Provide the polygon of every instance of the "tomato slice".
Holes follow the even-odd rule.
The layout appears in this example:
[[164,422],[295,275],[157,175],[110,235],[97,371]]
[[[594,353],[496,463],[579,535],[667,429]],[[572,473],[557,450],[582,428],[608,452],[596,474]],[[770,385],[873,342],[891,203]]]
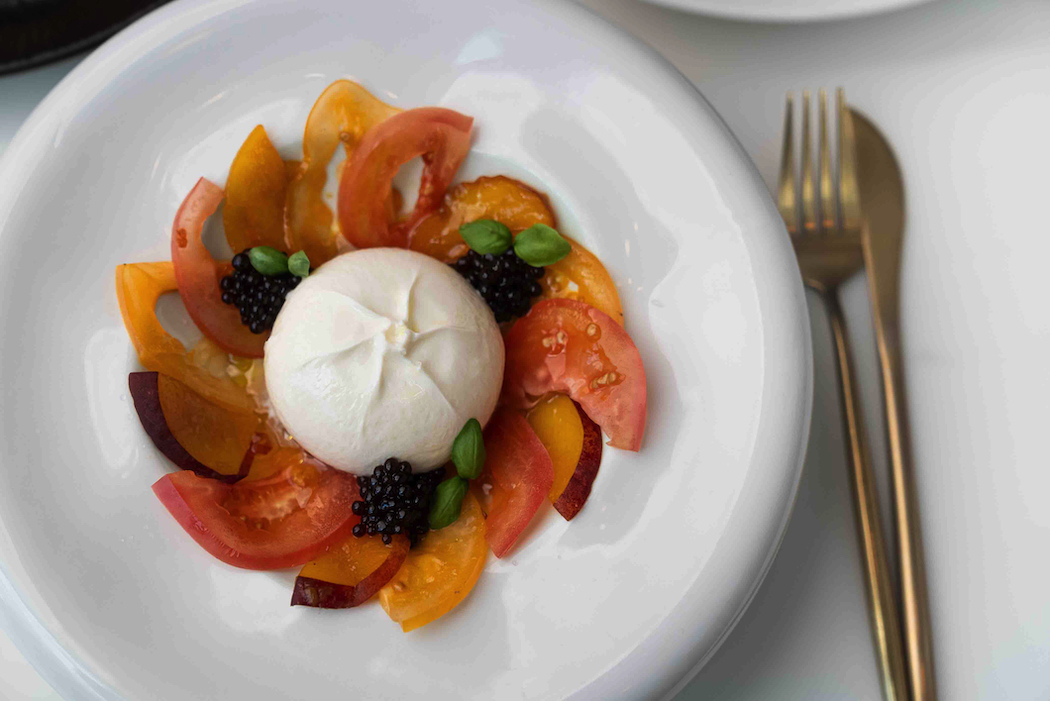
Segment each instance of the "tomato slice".
[[516,233],[538,223],[556,227],[555,217],[544,196],[520,182],[504,176],[485,176],[471,182],[461,183],[449,189],[440,207],[420,220],[410,233],[408,247],[450,264],[470,250],[459,234],[460,225],[481,219],[491,219],[501,222]]
[[495,556],[502,557],[508,553],[549,495],[554,481],[554,471],[551,457],[525,417],[516,411],[505,408],[497,411],[485,429],[485,444],[487,455],[483,472],[473,485],[480,496],[487,519],[486,539]]
[[396,536],[390,545],[384,544],[380,536],[366,536],[360,538],[352,535],[339,545],[334,547],[325,554],[304,566],[295,580],[291,604],[323,608],[352,608],[364,603],[383,587],[400,569],[409,552],[409,542],[406,536]]
[[264,344],[269,334],[254,334],[240,321],[240,314],[236,307],[222,302],[219,282],[231,269],[228,262],[220,263],[213,258],[202,241],[203,226],[207,218],[213,214],[223,199],[223,189],[201,177],[187,196],[176,214],[172,229],[171,251],[178,288],[186,309],[200,330],[215,343],[230,353],[246,357],[262,357]]
[[623,326],[624,316],[616,286],[607,270],[597,257],[582,245],[567,237],[571,244],[570,253],[563,259],[547,267],[544,276],[540,281],[543,292],[541,299],[565,298],[582,302],[596,308]]
[[[344,172],[339,188],[338,215],[342,234],[353,245],[360,248],[382,246],[407,247],[409,232],[421,219],[440,205],[448,186],[469,150],[473,118],[442,108],[428,107],[405,111],[391,117],[365,135]],[[394,224],[390,217],[393,179],[403,164],[418,156],[423,156],[424,166],[417,201],[413,212],[404,223]]]
[[189,471],[168,474],[153,484],[153,491],[172,515],[193,539],[216,558],[233,566],[257,570],[277,569],[304,564],[347,536],[359,519],[351,513],[351,504],[359,497],[355,477],[302,457],[276,475],[267,479],[230,485],[200,477]]
[[516,322],[506,337],[507,354],[501,402],[509,406],[528,408],[547,392],[563,392],[579,403],[590,418],[595,421],[610,438],[609,445],[637,452],[640,448],[646,420],[646,377],[640,354],[624,328],[603,312],[582,302],[566,299],[550,299],[536,303],[527,315]]
[[405,633],[428,623],[447,613],[464,600],[476,583],[484,567],[488,549],[485,538],[486,520],[477,500],[469,491],[463,501],[459,519],[448,527],[428,533],[417,547],[410,551],[404,563],[392,580],[380,590],[379,601],[392,620],[401,624]]
[[294,180],[290,183],[287,194],[285,214],[287,245],[290,252],[304,250],[315,268],[337,254],[336,235],[333,230],[333,214],[323,195],[328,165],[340,144],[345,148],[348,159],[367,132],[401,110],[379,100],[360,85],[348,80],[338,80],[327,87],[317,99],[307,119],[303,140],[303,159]]
[[257,245],[267,245],[281,250],[285,247],[284,224],[285,195],[288,182],[285,163],[271,142],[263,126],[257,125],[242,144],[231,165],[225,188],[226,201],[223,213],[223,222],[227,241],[235,253]]
[[254,414],[255,403],[245,389],[226,375],[218,376],[196,363],[182,343],[165,331],[156,316],[155,307],[161,295],[178,290],[172,262],[121,264],[115,271],[117,297],[124,323],[142,365],[148,369],[168,375],[187,385],[195,392],[210,401],[236,412]]

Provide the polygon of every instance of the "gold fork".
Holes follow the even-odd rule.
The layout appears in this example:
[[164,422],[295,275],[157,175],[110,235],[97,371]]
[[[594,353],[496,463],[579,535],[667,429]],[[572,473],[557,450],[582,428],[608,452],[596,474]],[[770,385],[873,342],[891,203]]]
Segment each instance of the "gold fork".
[[907,689],[898,611],[891,584],[873,472],[860,413],[860,404],[852,372],[845,325],[836,290],[840,284],[863,268],[862,225],[856,173],[856,154],[852,117],[841,88],[836,93],[838,137],[838,180],[832,172],[828,133],[827,97],[823,88],[819,92],[818,171],[814,174],[809,90],[802,93],[802,174],[799,186],[794,148],[794,96],[788,92],[784,123],[784,136],[778,190],[778,207],[789,231],[805,284],[820,293],[827,306],[836,347],[845,432],[848,437],[851,486],[858,536],[862,550],[869,612],[884,697],[891,701],[907,701]]

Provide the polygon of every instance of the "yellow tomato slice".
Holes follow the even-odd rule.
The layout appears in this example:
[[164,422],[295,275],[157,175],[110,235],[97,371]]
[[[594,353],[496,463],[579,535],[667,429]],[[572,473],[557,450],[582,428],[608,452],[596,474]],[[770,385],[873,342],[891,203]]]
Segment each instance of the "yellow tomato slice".
[[248,393],[228,376],[218,376],[193,362],[182,343],[165,331],[156,316],[155,308],[160,295],[178,290],[172,262],[121,264],[116,269],[116,290],[119,304],[126,329],[143,366],[150,370],[159,372],[180,381],[202,397],[232,411],[253,414],[256,406]]
[[327,168],[339,145],[343,144],[348,158],[367,131],[401,110],[379,100],[360,85],[348,80],[339,80],[328,86],[315,103],[307,119],[303,141],[303,157],[296,177],[289,185],[286,198],[285,220],[287,251],[305,250],[313,266],[318,266],[336,255],[337,249],[332,210],[324,200],[323,191],[327,178]]
[[223,216],[226,239],[235,254],[247,248],[262,245],[283,249],[285,245],[284,226],[284,211],[288,178],[285,163],[269,139],[264,128],[260,125],[254,128],[240,148],[231,165],[225,188],[226,197]]
[[528,421],[550,455],[554,469],[554,480],[549,495],[551,502],[555,502],[569,483],[578,465],[583,446],[583,426],[578,412],[573,402],[568,396],[561,394],[553,394],[530,410],[527,416]]
[[459,520],[446,528],[428,533],[417,547],[411,550],[405,562],[392,580],[381,589],[379,595],[380,603],[392,620],[402,624],[403,631],[407,632],[426,624],[449,612],[469,594],[484,567],[488,549],[485,539],[485,518],[477,499],[469,491],[464,499]]
[[576,241],[566,236],[572,245],[570,253],[563,259],[546,268],[546,273],[540,281],[544,291],[540,299],[563,298],[576,300],[587,304],[605,313],[622,326],[625,318],[615,284],[605,267],[596,256]]

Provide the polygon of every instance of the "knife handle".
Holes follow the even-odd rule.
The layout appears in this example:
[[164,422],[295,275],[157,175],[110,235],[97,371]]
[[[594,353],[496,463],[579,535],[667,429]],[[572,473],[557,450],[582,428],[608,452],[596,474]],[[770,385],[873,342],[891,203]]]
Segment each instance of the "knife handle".
[[875,481],[860,409],[860,404],[852,373],[852,361],[847,339],[844,318],[837,297],[833,293],[826,296],[838,361],[844,428],[849,444],[850,480],[857,534],[862,552],[868,607],[884,698],[888,701],[907,701],[907,682],[899,623],[899,616],[888,564]]
[[911,468],[905,411],[899,338],[895,328],[886,323],[876,308],[874,316],[883,384],[887,430],[889,443],[893,497],[898,550],[898,560],[905,646],[912,701],[935,701],[937,697],[935,687],[930,617],[918,506],[913,473]]

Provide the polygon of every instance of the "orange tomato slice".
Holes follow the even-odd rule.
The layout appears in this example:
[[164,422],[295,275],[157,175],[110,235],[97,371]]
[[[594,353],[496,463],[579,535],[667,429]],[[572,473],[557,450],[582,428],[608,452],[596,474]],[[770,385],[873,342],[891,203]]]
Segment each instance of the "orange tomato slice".
[[116,268],[116,292],[124,323],[142,365],[148,369],[168,375],[184,384],[204,398],[234,412],[254,414],[255,403],[245,389],[227,376],[217,376],[193,362],[183,344],[164,330],[156,316],[155,308],[160,295],[178,290],[172,262],[122,264]]
[[243,143],[231,165],[225,188],[226,198],[223,217],[226,239],[235,254],[253,246],[264,245],[280,249],[285,248],[284,223],[284,210],[288,178],[285,163],[269,139],[263,125],[257,125]]
[[477,499],[469,491],[464,498],[459,519],[446,528],[428,533],[417,547],[411,551],[397,574],[379,592],[380,603],[392,620],[401,624],[403,631],[407,632],[427,624],[449,612],[465,599],[476,583],[484,567],[488,548],[485,538],[485,518]]
[[333,212],[324,200],[323,191],[327,178],[327,167],[341,143],[349,158],[363,137],[370,129],[401,110],[380,101],[359,84],[346,80],[339,80],[328,86],[316,101],[307,119],[303,140],[303,157],[294,180],[290,184],[287,191],[285,208],[286,243],[289,253],[304,249],[313,266],[319,266],[337,254],[336,234],[333,230]]

